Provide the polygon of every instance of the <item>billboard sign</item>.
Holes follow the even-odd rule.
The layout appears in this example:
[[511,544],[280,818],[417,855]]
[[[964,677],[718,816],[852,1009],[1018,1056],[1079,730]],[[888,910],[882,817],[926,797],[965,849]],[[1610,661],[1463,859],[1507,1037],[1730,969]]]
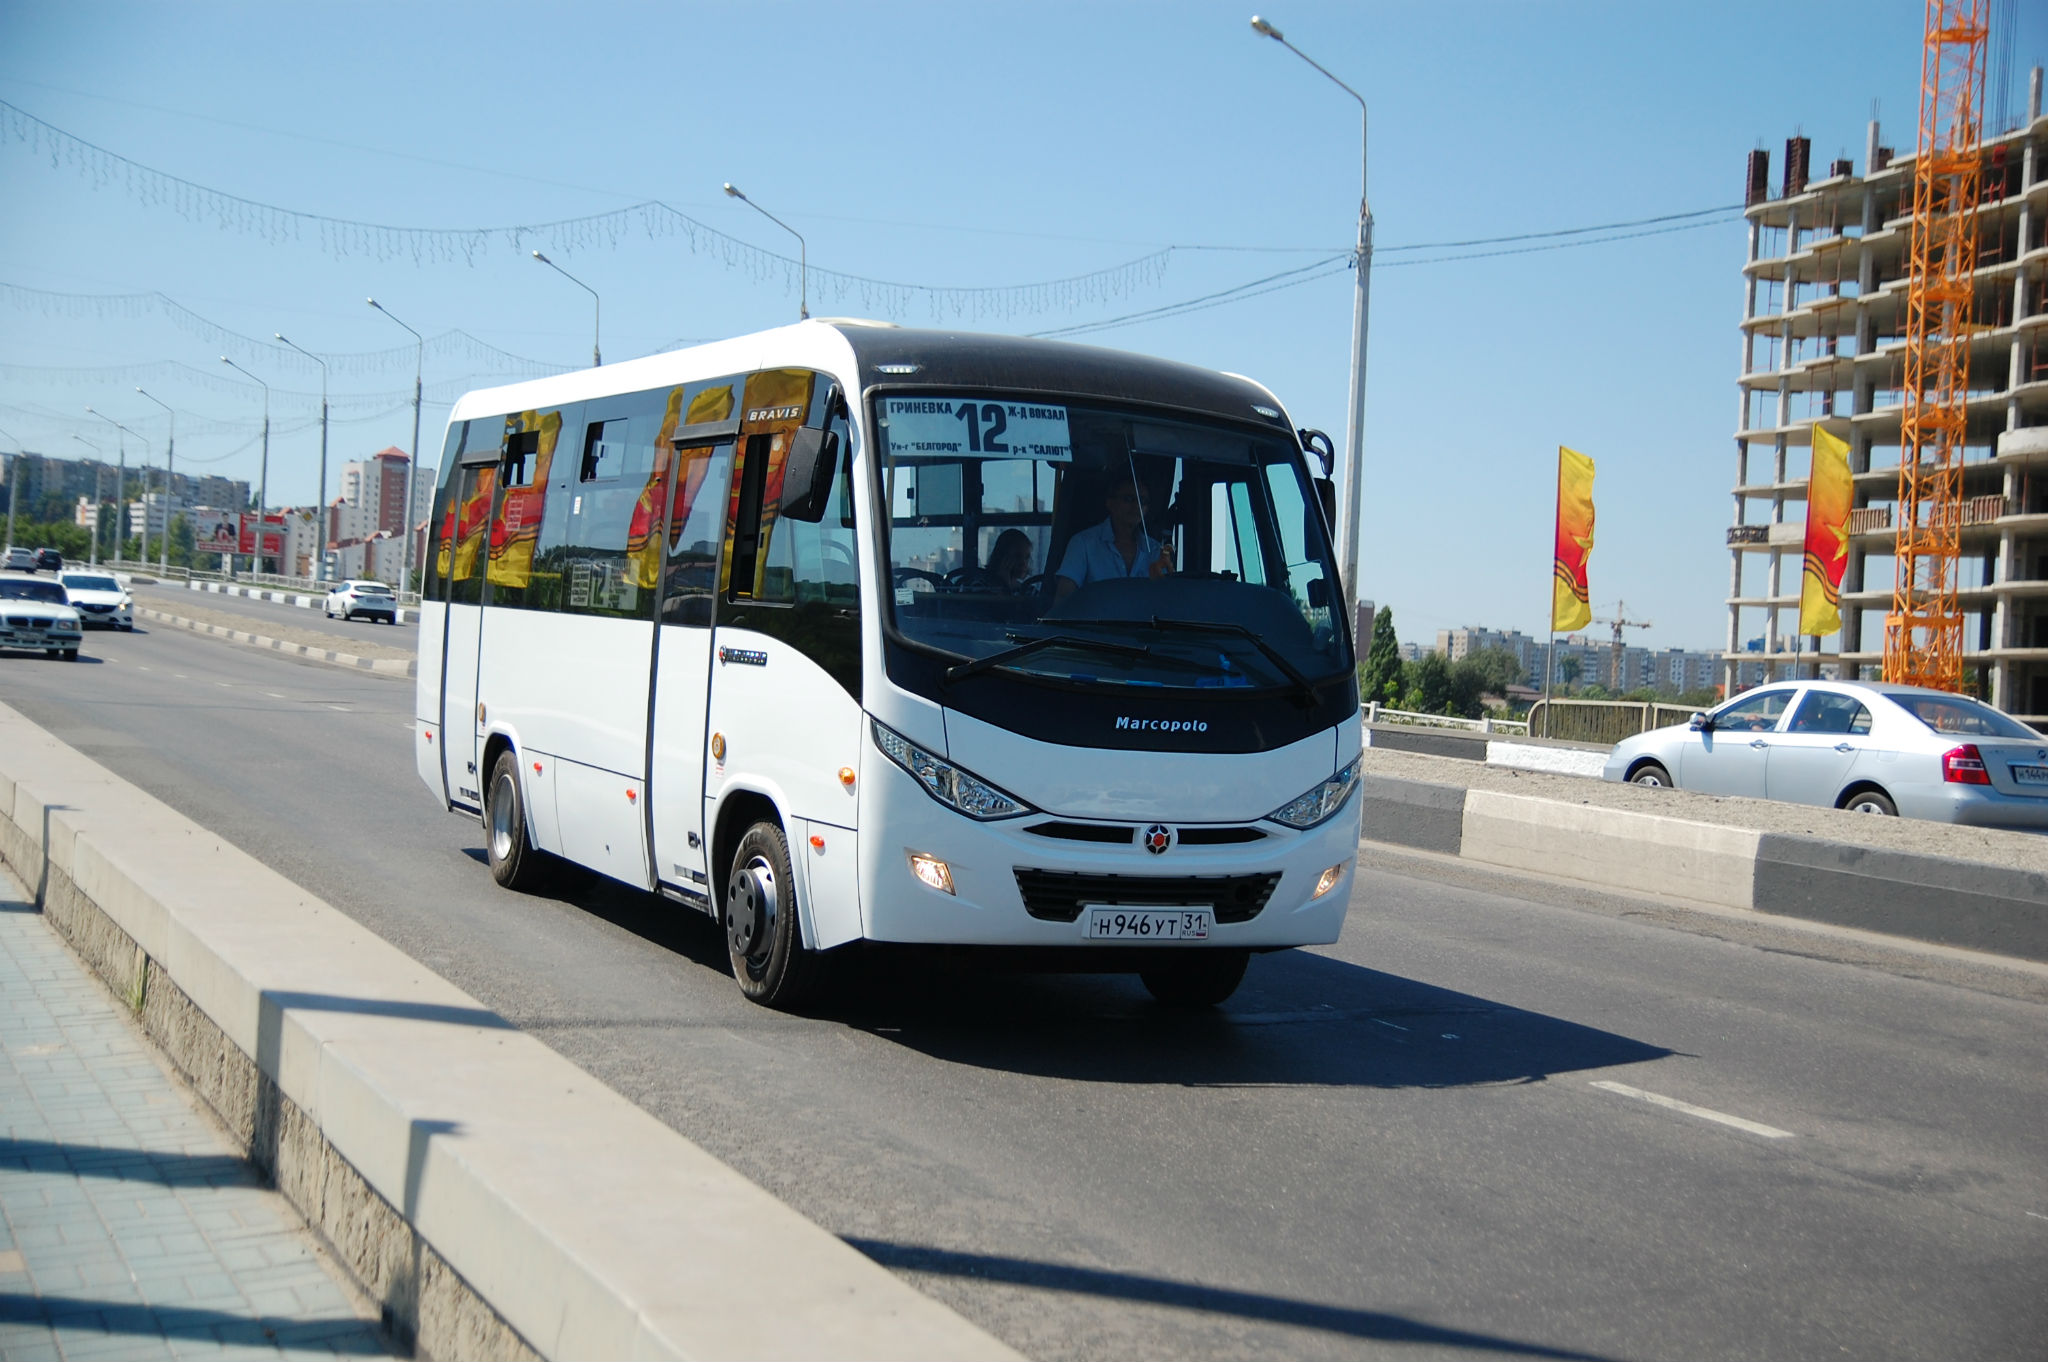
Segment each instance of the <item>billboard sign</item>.
[[272,558],[281,558],[284,551],[285,519],[281,514],[263,514],[245,512],[240,515],[237,553]]
[[241,551],[240,544],[241,537],[240,518],[234,512],[208,508],[197,508],[193,511],[194,537],[194,553],[234,554]]

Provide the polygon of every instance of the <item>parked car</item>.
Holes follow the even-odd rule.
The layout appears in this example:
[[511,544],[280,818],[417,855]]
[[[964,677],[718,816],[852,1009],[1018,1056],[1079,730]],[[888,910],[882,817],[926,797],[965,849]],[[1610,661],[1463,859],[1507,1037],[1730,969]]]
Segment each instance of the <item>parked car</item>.
[[40,569],[50,571],[57,571],[63,569],[64,561],[61,553],[53,548],[45,547],[37,550],[35,554],[36,566]]
[[125,585],[114,575],[90,570],[72,569],[59,572],[58,581],[63,587],[71,604],[79,611],[82,624],[133,630],[133,601]]
[[12,570],[32,573],[37,570],[36,556],[32,550],[20,547],[10,547],[5,550],[4,557],[0,557],[0,570]]
[[1634,736],[1616,745],[1603,770],[1604,779],[1730,795],[1776,799],[1882,815],[1897,815],[1984,826],[2048,830],[2048,737],[1972,698],[1924,688],[1861,682],[1802,681],[1761,686],[1681,725]]
[[352,579],[343,582],[328,594],[324,610],[329,618],[339,617],[347,620],[362,617],[395,625],[397,621],[398,605],[395,591],[388,585],[374,580]]
[[0,648],[38,649],[52,656],[76,660],[83,631],[78,612],[68,603],[64,589],[58,582],[21,577],[0,577]]

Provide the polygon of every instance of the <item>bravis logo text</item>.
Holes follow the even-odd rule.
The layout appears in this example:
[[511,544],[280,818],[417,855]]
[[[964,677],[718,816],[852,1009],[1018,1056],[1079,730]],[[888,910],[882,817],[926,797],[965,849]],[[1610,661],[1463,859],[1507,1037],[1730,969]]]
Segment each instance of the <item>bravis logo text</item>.
[[1206,721],[1194,720],[1169,720],[1137,718],[1118,716],[1115,727],[1119,730],[1137,730],[1167,732],[1206,732],[1208,728]]

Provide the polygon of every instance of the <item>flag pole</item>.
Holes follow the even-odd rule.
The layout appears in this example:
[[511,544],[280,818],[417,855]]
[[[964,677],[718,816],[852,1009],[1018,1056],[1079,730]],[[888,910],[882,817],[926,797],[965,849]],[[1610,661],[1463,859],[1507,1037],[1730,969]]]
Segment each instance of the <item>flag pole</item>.
[[1552,697],[1552,683],[1555,673],[1554,655],[1555,633],[1554,627],[1549,633],[1546,651],[1546,670],[1544,694],[1545,719],[1543,736],[1548,739],[1551,733]]

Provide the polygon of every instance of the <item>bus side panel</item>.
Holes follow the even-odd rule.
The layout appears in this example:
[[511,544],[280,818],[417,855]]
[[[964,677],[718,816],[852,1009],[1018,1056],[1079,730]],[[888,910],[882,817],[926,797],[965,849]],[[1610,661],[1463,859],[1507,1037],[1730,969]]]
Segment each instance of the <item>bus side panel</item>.
[[446,803],[441,750],[440,713],[443,633],[447,608],[440,601],[422,600],[418,607],[417,667],[414,746],[417,773],[439,803]]
[[801,907],[806,937],[816,949],[828,949],[862,936],[859,889],[858,838],[852,829],[812,820],[797,820],[799,836],[791,839],[791,853],[801,866]]
[[477,714],[479,645],[483,622],[483,607],[461,603],[443,606],[446,632],[445,693],[445,729],[438,737],[452,801],[480,812],[485,774],[478,771],[480,725]]
[[644,788],[640,779],[557,758],[550,769],[555,779],[555,811],[560,829],[563,855],[574,862],[641,889],[651,889],[644,833],[645,825],[638,803]]

